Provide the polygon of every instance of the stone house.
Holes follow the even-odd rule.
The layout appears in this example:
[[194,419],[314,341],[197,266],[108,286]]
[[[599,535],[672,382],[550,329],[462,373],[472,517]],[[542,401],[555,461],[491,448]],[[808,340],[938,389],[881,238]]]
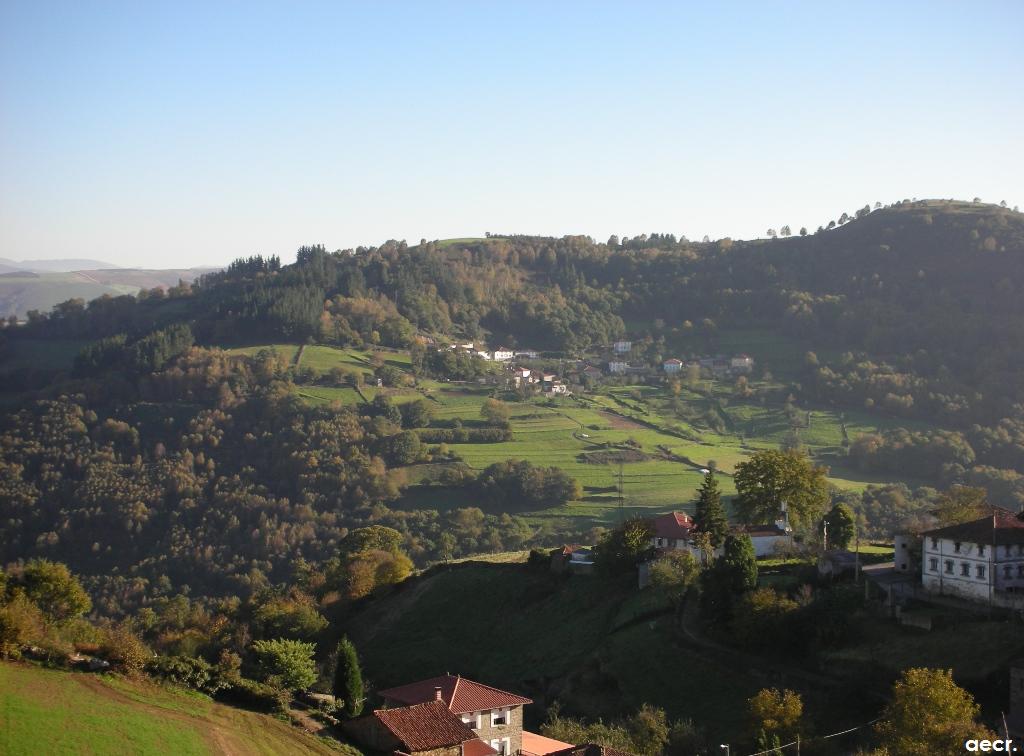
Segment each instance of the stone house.
[[450,711],[444,701],[438,699],[413,705],[375,710],[372,714],[346,723],[345,728],[349,735],[365,747],[381,753],[404,754],[411,756],[494,756],[497,750],[485,743],[458,717]]
[[380,695],[388,706],[411,706],[422,702],[440,701],[473,732],[474,736],[490,747],[498,756],[510,756],[521,753],[523,740],[523,706],[532,703],[530,699],[457,676],[445,675],[381,691]]

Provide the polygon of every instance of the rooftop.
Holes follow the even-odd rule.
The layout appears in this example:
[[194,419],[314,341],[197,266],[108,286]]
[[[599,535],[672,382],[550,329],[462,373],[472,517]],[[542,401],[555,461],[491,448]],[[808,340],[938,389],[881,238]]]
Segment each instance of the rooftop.
[[454,714],[450,712],[443,701],[432,700],[428,702],[411,706],[377,710],[372,715],[411,752],[425,751],[452,746],[477,739],[475,733]]
[[1024,544],[1024,522],[1013,513],[1006,510],[998,509],[993,514],[968,522],[935,529],[921,533],[925,537],[944,539],[973,543],[1002,545],[1007,544]]
[[652,524],[654,528],[656,537],[672,539],[684,539],[689,537],[690,533],[694,526],[692,518],[687,514],[680,512],[672,512],[653,519]]
[[444,675],[389,689],[380,691],[380,695],[386,700],[396,702],[407,706],[434,700],[438,688],[442,699],[447,705],[451,712],[458,715],[472,712],[531,704],[532,700],[515,694],[472,681],[457,675]]
[[534,733],[523,730],[522,735],[522,753],[534,756],[547,756],[550,754],[570,748],[574,748],[573,744],[560,741]]

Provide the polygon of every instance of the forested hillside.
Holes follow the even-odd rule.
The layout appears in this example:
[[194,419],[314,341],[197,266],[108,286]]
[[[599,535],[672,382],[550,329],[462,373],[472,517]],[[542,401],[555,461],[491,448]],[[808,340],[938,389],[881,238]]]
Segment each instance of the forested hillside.
[[[499,462],[476,472],[459,462],[458,444],[509,441],[508,417],[430,419],[438,401],[423,391],[426,379],[474,378],[490,369],[475,357],[435,351],[426,339],[459,338],[540,349],[553,359],[596,353],[616,337],[631,337],[634,357],[656,363],[670,355],[712,353],[751,328],[789,345],[785,353],[763,345],[757,378],[773,388],[751,394],[744,383],[734,393],[752,408],[776,401],[793,418],[803,406],[878,417],[877,429],[837,441],[829,460],[884,481],[905,475],[935,488],[960,483],[986,488],[992,501],[1016,508],[1024,501],[1023,302],[1016,289],[1024,279],[1024,215],[989,204],[929,201],[897,203],[805,235],[759,241],[686,241],[659,234],[597,242],[585,237],[504,236],[329,252],[320,247],[303,247],[294,266],[273,257],[246,258],[191,285],[64,304],[0,332],[5,409],[0,438],[0,559],[9,562],[38,555],[67,562],[88,581],[103,610],[116,614],[161,595],[246,596],[292,576],[296,559],[324,565],[328,591],[362,595],[393,566],[386,554],[353,572],[335,559],[347,532],[371,524],[387,524],[402,533],[404,550],[417,562],[586,536],[585,527],[550,518],[544,528],[519,516],[579,499],[579,486],[556,468]],[[405,350],[409,362],[307,371],[281,352],[220,349],[272,342]],[[926,490],[891,487],[866,491],[863,504],[885,528],[932,497]],[[441,465],[446,503],[412,504],[405,489],[428,465]],[[727,414],[714,395],[678,394],[664,405],[682,419],[690,402],[710,407],[692,422],[718,423]],[[318,400],[301,386],[316,384],[351,393],[352,401]],[[397,395],[357,393],[363,370]],[[74,351],[73,366],[37,357],[47,347]]]

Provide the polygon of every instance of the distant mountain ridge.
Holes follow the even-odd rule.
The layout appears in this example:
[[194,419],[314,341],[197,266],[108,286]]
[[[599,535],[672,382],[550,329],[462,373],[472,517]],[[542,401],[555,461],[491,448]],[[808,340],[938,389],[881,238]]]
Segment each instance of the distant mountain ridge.
[[107,262],[91,259],[78,259],[74,258],[60,259],[40,259],[16,261],[0,257],[0,273],[19,271],[40,272],[72,272],[82,270],[105,269],[115,269],[121,267]]
[[[29,311],[48,312],[54,305],[77,297],[88,301],[106,295],[114,296],[137,293],[142,289],[167,288],[175,286],[181,281],[191,283],[202,275],[220,269],[213,267],[205,267],[153,270],[134,268],[105,267],[80,269],[69,271],[33,271],[22,268],[9,269],[8,261],[0,261],[0,317],[7,318],[13,315],[23,320]],[[95,261],[65,261],[70,262],[99,262]]]

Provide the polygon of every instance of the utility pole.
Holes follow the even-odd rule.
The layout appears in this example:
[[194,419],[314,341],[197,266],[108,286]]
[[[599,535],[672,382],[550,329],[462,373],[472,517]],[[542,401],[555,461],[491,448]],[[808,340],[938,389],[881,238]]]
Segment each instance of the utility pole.
[[617,484],[618,496],[619,522],[621,525],[624,521],[624,495],[623,472],[623,461],[620,459],[618,467]]

